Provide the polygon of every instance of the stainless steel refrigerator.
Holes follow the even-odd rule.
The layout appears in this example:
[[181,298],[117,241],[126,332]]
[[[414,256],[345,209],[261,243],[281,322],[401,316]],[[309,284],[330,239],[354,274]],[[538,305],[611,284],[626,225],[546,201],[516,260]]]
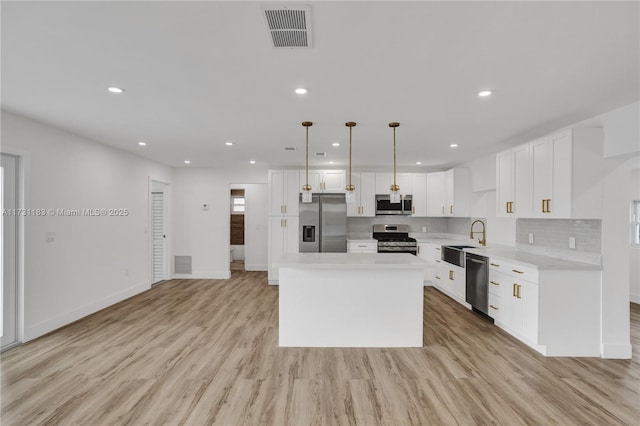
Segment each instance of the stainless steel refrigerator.
[[318,194],[312,196],[312,203],[300,203],[299,214],[300,231],[299,246],[299,252],[317,252],[346,253],[347,249],[346,234],[346,216],[347,208],[344,194]]

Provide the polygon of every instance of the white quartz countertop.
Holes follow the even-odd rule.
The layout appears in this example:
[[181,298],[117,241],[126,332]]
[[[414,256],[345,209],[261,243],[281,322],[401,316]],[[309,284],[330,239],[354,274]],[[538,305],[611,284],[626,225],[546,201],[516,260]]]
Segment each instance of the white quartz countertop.
[[541,270],[602,270],[601,265],[573,260],[564,259],[557,256],[550,256],[534,253],[508,246],[489,244],[489,247],[483,247],[474,241],[468,240],[457,240],[441,237],[425,237],[416,239],[420,243],[433,243],[441,245],[468,245],[478,247],[471,249],[465,249],[469,252],[494,259],[499,259],[505,261],[513,261]]
[[296,267],[326,269],[402,269],[414,268],[422,270],[427,264],[425,261],[413,255],[406,253],[375,253],[369,254],[347,253],[298,253],[296,254],[290,254],[282,257],[279,263],[279,267]]
[[468,252],[488,257],[492,259],[498,259],[506,261],[514,261],[520,263],[542,270],[603,270],[600,265],[585,263],[532,253],[504,246],[498,247],[488,246],[490,247],[481,247],[467,250]]

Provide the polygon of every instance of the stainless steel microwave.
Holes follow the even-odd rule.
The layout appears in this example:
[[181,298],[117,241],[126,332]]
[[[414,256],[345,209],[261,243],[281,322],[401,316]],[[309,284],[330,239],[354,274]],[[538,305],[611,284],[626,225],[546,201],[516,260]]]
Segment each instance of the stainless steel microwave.
[[376,215],[412,215],[412,195],[406,195],[402,196],[400,203],[390,203],[390,194],[377,194],[376,197]]

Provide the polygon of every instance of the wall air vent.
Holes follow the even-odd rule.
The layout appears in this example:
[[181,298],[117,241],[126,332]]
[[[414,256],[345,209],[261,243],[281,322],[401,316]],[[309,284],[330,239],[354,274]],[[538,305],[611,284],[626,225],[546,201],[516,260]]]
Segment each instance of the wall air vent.
[[316,151],[315,156],[322,157],[326,157],[327,155],[327,153],[325,152],[317,152]]
[[294,5],[270,5],[262,5],[262,10],[272,43],[273,48],[307,48],[312,47],[310,6]]

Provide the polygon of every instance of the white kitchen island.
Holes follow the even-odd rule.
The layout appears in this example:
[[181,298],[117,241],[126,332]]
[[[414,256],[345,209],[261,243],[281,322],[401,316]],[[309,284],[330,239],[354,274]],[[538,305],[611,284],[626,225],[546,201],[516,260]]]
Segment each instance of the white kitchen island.
[[287,347],[423,347],[423,277],[425,262],[410,254],[299,253],[283,257],[280,263],[279,296],[279,345]]

